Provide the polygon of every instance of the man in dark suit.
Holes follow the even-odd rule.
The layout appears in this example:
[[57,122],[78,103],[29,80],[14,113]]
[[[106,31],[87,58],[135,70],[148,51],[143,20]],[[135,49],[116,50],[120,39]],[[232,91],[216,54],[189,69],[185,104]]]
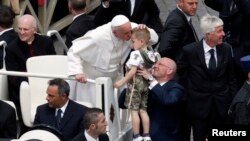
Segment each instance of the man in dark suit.
[[113,19],[112,18],[119,14],[124,15],[129,18],[130,21],[133,22],[140,24],[146,24],[148,27],[153,28],[159,35],[162,31],[162,26],[161,22],[159,18],[159,9],[156,4],[154,0],[103,0],[103,1],[99,7],[95,15],[95,22],[97,26],[99,26],[109,22]]
[[105,116],[102,110],[98,108],[91,108],[87,110],[84,116],[84,123],[85,131],[79,134],[74,138],[70,141],[87,141],[94,140],[105,141],[109,141],[109,138],[107,134],[106,135],[106,130],[107,122],[105,118]]
[[[12,27],[13,23],[13,20],[15,16],[14,12],[12,11],[10,7],[4,5],[0,5],[0,36],[0,41],[4,41],[8,44],[7,45],[9,44],[19,36],[17,34]],[[3,47],[0,47],[0,70],[3,66]]]
[[16,139],[17,137],[17,131],[16,114],[15,109],[8,104],[3,101],[0,100],[0,116],[1,114],[0,119],[0,138],[9,138]]
[[[26,72],[26,60],[31,57],[35,56],[46,55],[50,55],[55,54],[55,51],[52,40],[48,37],[43,35],[36,34],[37,30],[37,26],[36,21],[34,17],[30,15],[24,15],[19,18],[17,26],[18,28],[18,35],[20,37],[16,39],[10,44],[6,47],[6,55],[5,59],[6,63],[6,69],[9,71],[17,71]],[[19,117],[22,119],[20,107],[20,102],[19,91],[20,85],[22,81],[28,81],[27,77],[23,77],[9,76],[8,79],[9,94],[10,100],[11,100],[15,103]]]
[[61,79],[54,79],[49,81],[49,85],[47,89],[47,95],[46,99],[48,103],[38,106],[37,109],[34,122],[34,125],[39,124],[46,124],[54,127],[58,129],[63,135],[65,141],[71,140],[71,139],[84,130],[83,123],[83,118],[87,107],[84,106],[77,103],[73,101],[68,98],[70,89],[69,85],[65,80]]
[[86,14],[85,8],[86,6],[86,0],[69,0],[68,3],[69,10],[74,16],[73,21],[68,29],[67,28],[66,35],[66,40],[65,44],[66,44],[68,48],[70,48],[72,44],[72,41],[77,38],[82,36],[87,32],[95,27],[94,18]]
[[205,0],[205,4],[215,10],[219,12],[219,16],[223,21],[225,25],[224,26],[224,30],[226,34],[225,39],[225,41],[232,45],[234,56],[234,58],[236,62],[236,68],[238,83],[238,89],[242,86],[246,79],[246,77],[243,70],[241,66],[240,59],[242,57],[250,54],[250,23],[250,1],[248,0]]
[[222,41],[225,34],[223,30],[223,21],[219,18],[215,16],[206,15],[200,19],[201,29],[204,36],[200,42],[192,43],[188,45],[183,48],[183,53],[178,63],[178,71],[180,78],[186,82],[185,88],[188,95],[187,98],[187,108],[188,114],[191,120],[193,132],[194,141],[204,141],[208,136],[211,131],[209,129],[214,127],[219,124],[226,124],[228,120],[227,112],[233,97],[236,92],[236,81],[234,69],[234,65],[230,46]]
[[153,141],[181,141],[181,131],[180,127],[181,123],[181,114],[183,110],[181,106],[184,91],[183,87],[178,84],[173,78],[176,72],[176,63],[172,59],[166,58],[162,58],[153,66],[153,76],[149,75],[145,70],[139,70],[137,74],[144,76],[145,78],[150,80],[148,103],[148,112],[150,120],[150,136]]
[[191,18],[191,17],[195,15],[197,10],[198,0],[178,0],[177,4],[177,8],[172,11],[169,15],[165,23],[158,50],[161,56],[164,57],[168,57],[176,61],[177,61],[180,55],[182,47],[188,44],[199,40],[196,34],[195,30],[192,29],[192,25],[190,24]]

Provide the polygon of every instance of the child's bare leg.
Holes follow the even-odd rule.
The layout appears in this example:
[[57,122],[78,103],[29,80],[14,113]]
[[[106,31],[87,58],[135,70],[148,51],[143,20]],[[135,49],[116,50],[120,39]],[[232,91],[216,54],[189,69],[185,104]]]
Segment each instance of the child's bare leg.
[[148,113],[146,111],[142,109],[140,109],[140,113],[139,111],[142,122],[143,128],[143,132],[144,134],[148,134],[149,132],[150,125]]
[[139,112],[134,110],[131,110],[131,114],[132,124],[133,133],[134,135],[139,134],[140,126],[140,121]]

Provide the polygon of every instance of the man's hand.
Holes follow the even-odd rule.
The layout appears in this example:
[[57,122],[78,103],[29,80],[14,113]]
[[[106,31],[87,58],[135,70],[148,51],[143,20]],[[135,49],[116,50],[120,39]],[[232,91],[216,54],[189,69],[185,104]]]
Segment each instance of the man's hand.
[[142,76],[147,80],[149,80],[149,77],[152,76],[150,72],[148,72],[148,70],[144,68],[140,68],[139,70],[138,68],[136,74]]
[[83,74],[76,74],[75,77],[76,80],[81,83],[86,83],[87,81],[87,77]]

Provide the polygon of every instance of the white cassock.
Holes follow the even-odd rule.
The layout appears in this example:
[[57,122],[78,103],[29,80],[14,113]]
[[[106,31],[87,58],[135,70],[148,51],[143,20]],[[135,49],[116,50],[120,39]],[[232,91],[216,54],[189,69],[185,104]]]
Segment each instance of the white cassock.
[[[123,73],[122,71],[124,63],[131,50],[130,45],[130,41],[123,41],[116,38],[113,33],[111,29],[111,22],[101,26],[95,29],[88,32],[83,36],[73,41],[73,46],[69,49],[68,54],[68,70],[69,68],[68,75],[70,76],[78,74],[84,74],[90,79],[94,80],[99,77],[111,77],[112,81],[114,82],[119,79],[123,77]],[[74,81],[69,81],[71,87],[70,94],[70,98],[74,100],[91,102],[94,107],[96,102],[95,99],[95,84],[91,83],[87,83],[85,84]],[[155,44],[158,40],[158,36],[153,29],[149,29],[151,35],[150,44]],[[131,22],[132,28],[136,28],[138,24]]]

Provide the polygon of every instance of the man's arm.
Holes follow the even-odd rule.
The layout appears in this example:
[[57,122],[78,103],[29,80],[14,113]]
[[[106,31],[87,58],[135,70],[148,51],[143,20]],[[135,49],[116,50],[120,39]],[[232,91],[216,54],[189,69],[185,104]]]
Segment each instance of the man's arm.
[[235,0],[235,3],[240,12],[244,15],[244,16],[249,18],[250,16],[250,1],[248,0]]
[[76,54],[73,53],[73,48],[70,48],[67,54],[68,58],[68,75],[70,76],[74,76],[74,77],[78,82],[85,83],[87,80],[86,76],[84,75],[82,63],[81,63],[82,61],[80,57]]
[[3,124],[7,125],[3,128],[5,128],[5,133],[4,133],[7,138],[12,138],[16,139],[17,137],[17,128],[16,117],[16,113],[13,107],[10,112],[7,114],[9,115],[7,121],[6,119],[6,123]]
[[179,102],[181,102],[184,92],[184,88],[175,82],[176,81],[170,80],[172,81],[165,82],[167,83],[162,86],[159,84],[155,85],[150,91],[151,91],[150,93],[153,99],[158,102],[164,105],[170,105],[175,104]]
[[161,36],[161,38],[158,50],[162,57],[165,57],[176,58],[176,54],[178,50],[182,47],[181,45],[184,39],[186,32],[187,32],[186,29],[188,25],[185,22],[179,14],[178,16],[176,11],[173,11],[166,21],[163,32]]

